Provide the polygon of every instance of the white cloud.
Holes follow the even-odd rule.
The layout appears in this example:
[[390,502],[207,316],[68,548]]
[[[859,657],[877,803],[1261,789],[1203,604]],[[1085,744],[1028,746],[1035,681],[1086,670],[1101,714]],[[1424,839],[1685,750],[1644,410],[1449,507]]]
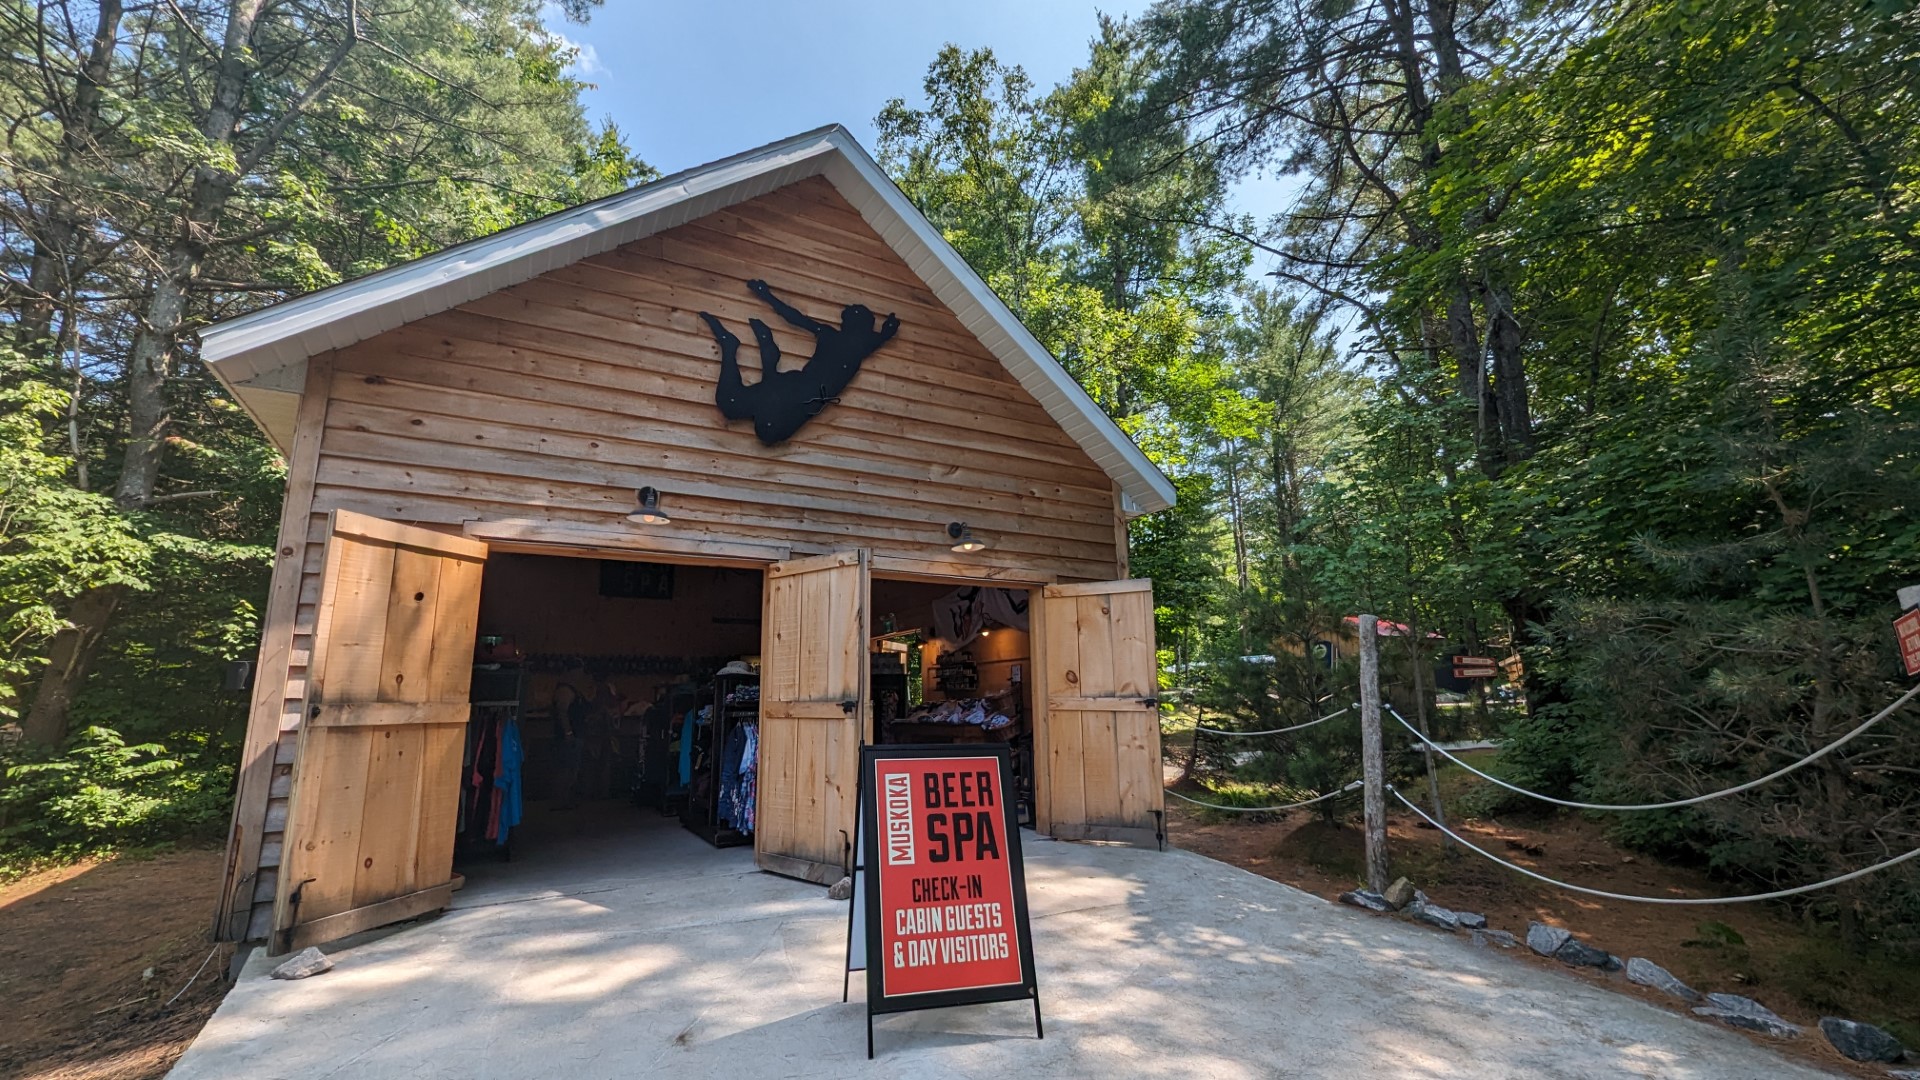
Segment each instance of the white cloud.
[[556,5],[548,4],[541,13],[547,35],[557,44],[574,52],[574,58],[565,71],[567,75],[581,79],[609,73],[592,44],[578,41],[557,29],[556,25],[565,22],[564,16]]

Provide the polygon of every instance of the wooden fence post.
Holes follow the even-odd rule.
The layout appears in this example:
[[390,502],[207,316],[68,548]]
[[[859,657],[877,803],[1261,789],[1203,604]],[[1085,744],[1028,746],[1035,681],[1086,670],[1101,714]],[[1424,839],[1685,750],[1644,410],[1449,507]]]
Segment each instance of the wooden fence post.
[[1368,888],[1377,893],[1385,892],[1388,882],[1387,836],[1377,618],[1369,613],[1359,616],[1360,682],[1365,832],[1365,851]]

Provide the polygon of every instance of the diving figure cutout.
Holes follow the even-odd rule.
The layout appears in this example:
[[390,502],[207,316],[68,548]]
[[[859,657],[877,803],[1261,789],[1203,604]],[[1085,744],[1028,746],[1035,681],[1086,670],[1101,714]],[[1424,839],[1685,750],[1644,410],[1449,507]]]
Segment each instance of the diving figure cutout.
[[748,320],[760,352],[761,378],[750,386],[743,382],[737,356],[741,341],[712,314],[700,311],[721,350],[721,370],[716,389],[716,403],[727,420],[751,419],[760,442],[770,447],[785,441],[828,405],[836,402],[864,361],[897,333],[900,320],[891,312],[876,330],[874,312],[859,303],[844,306],[839,326],[816,320],[776,296],[764,280],[747,281],[747,287],[791,326],[810,332],[816,340],[815,352],[798,371],[779,371],[781,353],[769,327],[757,317]]

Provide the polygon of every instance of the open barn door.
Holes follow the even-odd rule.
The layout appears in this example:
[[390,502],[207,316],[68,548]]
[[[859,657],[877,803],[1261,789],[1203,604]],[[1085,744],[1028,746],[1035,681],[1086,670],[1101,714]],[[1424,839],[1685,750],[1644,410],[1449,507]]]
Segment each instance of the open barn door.
[[483,543],[337,510],[330,521],[304,716],[293,770],[284,864],[278,879],[271,952],[282,953],[443,908],[449,902],[460,779],[481,581],[488,549]]
[[1164,811],[1152,590],[1148,579],[1047,586],[1042,592],[1038,694],[1045,698],[1045,718],[1039,733],[1043,791],[1040,816],[1056,838],[1114,841],[1164,848]]
[[869,553],[863,549],[775,563],[767,574],[761,679],[761,723],[755,839],[757,861],[764,870],[821,883],[834,883],[847,872],[854,821],[860,748],[869,738],[867,628]]

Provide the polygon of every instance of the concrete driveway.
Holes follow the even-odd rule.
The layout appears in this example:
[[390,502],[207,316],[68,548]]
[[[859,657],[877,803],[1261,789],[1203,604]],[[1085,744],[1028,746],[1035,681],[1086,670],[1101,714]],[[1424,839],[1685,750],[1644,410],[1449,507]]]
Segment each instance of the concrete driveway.
[[1034,1040],[1030,1008],[1006,1003],[879,1018],[876,1062],[867,1063],[859,978],[851,1005],[839,1002],[847,908],[813,887],[754,871],[749,850],[715,851],[680,829],[658,824],[620,839],[552,838],[513,863],[475,868],[456,908],[440,918],[334,951],[335,971],[300,982],[275,982],[258,954],[172,1076],[176,1080],[356,1077],[499,1078],[960,1076],[1445,1078],[1642,1077],[1740,1080],[1823,1076],[1736,1035],[1437,932],[1350,910],[1200,856],[1028,840],[1027,865],[1046,1039]]

